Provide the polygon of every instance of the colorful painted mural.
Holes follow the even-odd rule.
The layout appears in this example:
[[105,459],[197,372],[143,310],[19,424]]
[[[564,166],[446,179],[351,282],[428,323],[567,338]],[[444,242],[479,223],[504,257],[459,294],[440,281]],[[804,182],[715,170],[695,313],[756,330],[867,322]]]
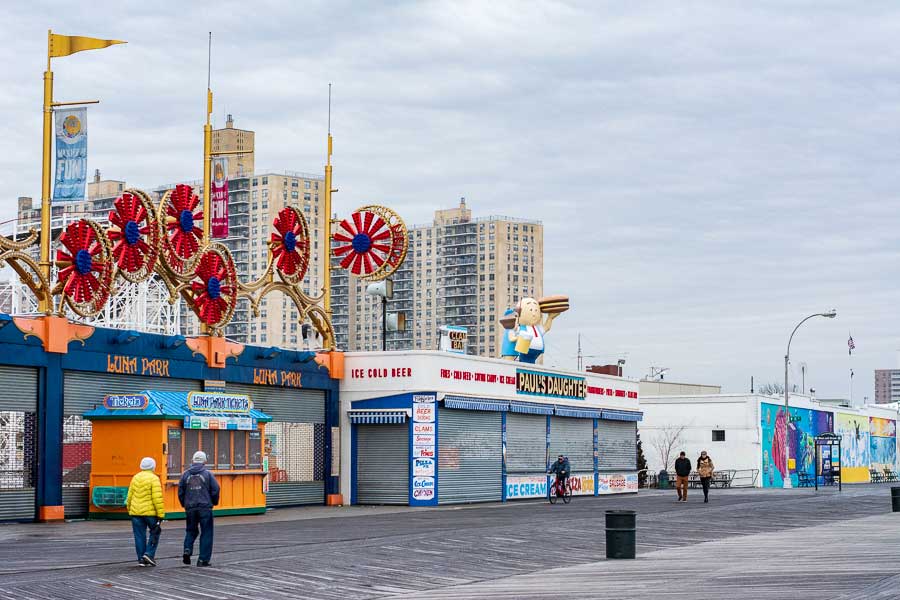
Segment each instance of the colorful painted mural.
[[[761,407],[763,487],[782,487],[785,475],[789,472],[793,484],[797,485],[797,472],[813,474],[815,466],[815,437],[822,433],[834,431],[834,419],[832,413],[808,409],[799,409],[791,407],[787,416],[782,406],[762,402]],[[786,465],[785,447],[785,431],[790,451]]]
[[896,430],[896,422],[893,420],[874,417],[869,417],[870,439],[870,464],[872,469],[894,469],[896,460],[896,442],[895,438]]
[[869,481],[870,450],[869,417],[865,415],[837,413],[835,421],[836,433],[842,437],[841,446],[842,477],[844,482],[849,483],[865,482]]

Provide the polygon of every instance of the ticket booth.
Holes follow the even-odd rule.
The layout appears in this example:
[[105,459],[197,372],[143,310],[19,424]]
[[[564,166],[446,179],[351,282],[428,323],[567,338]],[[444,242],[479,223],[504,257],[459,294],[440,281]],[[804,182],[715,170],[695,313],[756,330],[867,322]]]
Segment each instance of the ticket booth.
[[182,472],[190,466],[193,453],[202,449],[208,457],[207,468],[215,474],[221,488],[219,505],[213,510],[216,515],[265,513],[268,482],[268,467],[265,452],[265,423],[272,419],[254,407],[248,395],[219,392],[169,392],[145,391],[135,395],[106,395],[101,405],[83,415],[92,422],[93,440],[91,451],[90,518],[126,518],[125,501],[131,477],[138,471],[141,459],[148,455],[156,460],[156,473],[161,479],[167,518],[184,518],[184,510],[178,502],[177,487]]

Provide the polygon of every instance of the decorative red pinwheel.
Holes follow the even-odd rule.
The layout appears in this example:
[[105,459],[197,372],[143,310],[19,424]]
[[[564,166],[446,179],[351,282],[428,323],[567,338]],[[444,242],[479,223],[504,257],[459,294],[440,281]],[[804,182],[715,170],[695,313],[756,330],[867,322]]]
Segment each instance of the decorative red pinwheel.
[[144,193],[136,190],[128,190],[115,200],[115,209],[109,213],[110,226],[108,230],[108,236],[113,245],[112,253],[122,277],[133,283],[138,283],[151,275],[158,259],[160,235],[153,206]]
[[350,269],[353,274],[366,277],[376,273],[385,263],[391,253],[391,229],[387,222],[380,216],[370,210],[360,209],[352,213],[352,222],[347,219],[343,220],[339,226],[342,231],[334,232],[334,240],[344,244],[334,248],[335,255],[339,257],[343,256],[340,266],[345,269]]
[[200,201],[190,185],[178,184],[174,190],[166,194],[163,200],[163,209],[160,213],[160,219],[165,231],[166,257],[168,264],[177,272],[183,273],[189,271],[201,246],[203,237],[203,230],[195,224],[198,220],[202,223],[204,216],[202,210],[197,210]]
[[194,271],[194,278],[191,283],[192,308],[202,322],[214,328],[218,328],[228,323],[235,309],[237,290],[237,280],[236,271],[230,255],[225,247],[215,243],[203,252]]
[[301,213],[292,207],[284,207],[278,214],[273,223],[274,230],[271,234],[270,243],[275,267],[282,278],[289,283],[296,283],[302,280],[308,268],[310,255],[310,244],[308,227],[305,219]]
[[100,312],[110,295],[114,274],[114,268],[108,242],[99,226],[85,219],[81,219],[68,225],[59,240],[63,248],[57,249],[58,283],[54,293],[61,293],[66,303],[79,315],[85,317],[93,316]]

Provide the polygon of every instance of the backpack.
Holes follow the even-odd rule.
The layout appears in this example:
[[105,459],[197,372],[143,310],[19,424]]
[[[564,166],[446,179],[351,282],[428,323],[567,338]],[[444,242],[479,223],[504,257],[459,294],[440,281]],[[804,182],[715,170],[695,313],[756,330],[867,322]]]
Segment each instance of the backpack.
[[211,500],[209,490],[209,484],[206,477],[202,473],[193,473],[189,475],[185,482],[185,498],[184,505],[186,508],[211,505]]

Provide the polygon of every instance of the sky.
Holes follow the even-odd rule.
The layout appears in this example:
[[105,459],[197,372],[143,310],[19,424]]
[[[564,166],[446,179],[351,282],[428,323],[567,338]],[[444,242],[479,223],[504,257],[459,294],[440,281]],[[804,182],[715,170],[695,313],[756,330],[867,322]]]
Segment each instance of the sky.
[[[626,359],[625,375],[640,378],[653,366],[668,368],[666,380],[721,385],[726,392],[748,392],[751,383],[783,381],[785,347],[794,325],[809,314],[836,308],[837,319],[812,319],[797,332],[791,347],[792,383],[806,364],[806,383],[821,397],[848,397],[851,367],[854,399],[873,398],[873,369],[899,367],[898,141],[900,132],[900,5],[892,3],[790,2],[349,2],[336,0],[297,2],[34,2],[6,2],[0,25],[0,111],[7,116],[0,141],[0,221],[14,217],[18,195],[40,196],[41,79],[46,60],[46,31],[127,40],[129,44],[53,60],[56,100],[102,100],[89,110],[89,170],[144,188],[200,177],[209,31],[213,31],[212,74],[216,127],[233,113],[236,126],[256,131],[256,169],[322,172],[327,128],[327,85],[333,83],[335,211],[342,215],[367,202],[395,208],[409,224],[430,222],[434,209],[453,207],[463,195],[476,216],[509,215],[540,219],[545,227],[544,293],[570,295],[572,308],[554,322],[545,363],[574,369],[579,333],[587,365]],[[850,333],[858,346],[851,358],[846,343]]]

